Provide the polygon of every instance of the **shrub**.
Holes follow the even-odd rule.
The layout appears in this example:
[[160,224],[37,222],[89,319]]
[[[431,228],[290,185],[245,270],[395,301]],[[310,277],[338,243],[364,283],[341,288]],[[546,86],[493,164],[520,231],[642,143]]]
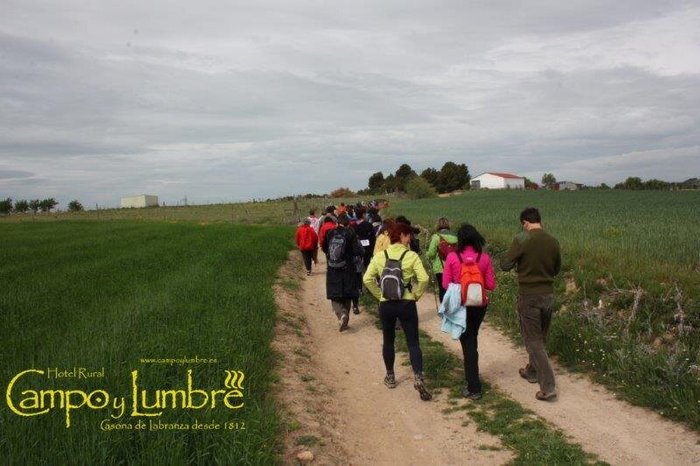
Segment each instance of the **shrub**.
[[406,182],[406,192],[411,199],[419,199],[436,197],[437,193],[436,189],[425,179],[417,176],[412,178]]

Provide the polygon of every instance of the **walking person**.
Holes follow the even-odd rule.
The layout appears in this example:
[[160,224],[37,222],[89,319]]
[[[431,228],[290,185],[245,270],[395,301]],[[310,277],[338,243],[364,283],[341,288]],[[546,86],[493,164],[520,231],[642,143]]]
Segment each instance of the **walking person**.
[[[384,383],[388,388],[395,388],[397,384],[394,370],[395,356],[395,324],[398,319],[403,327],[409,353],[409,357],[414,374],[414,386],[422,400],[429,401],[432,397],[425,384],[423,373],[423,359],[420,347],[418,330],[419,322],[416,302],[426,290],[429,278],[417,253],[409,250],[412,230],[410,226],[393,222],[388,231],[391,246],[373,257],[363,278],[364,285],[379,301],[379,314],[382,326],[383,339],[382,354],[386,371]],[[382,283],[381,289],[376,282],[381,279]],[[415,286],[411,281],[416,280]]]
[[311,275],[312,262],[316,262],[316,255],[318,244],[318,237],[311,224],[311,220],[307,217],[296,231],[296,243],[301,253],[307,273],[307,276]]
[[350,310],[353,298],[358,298],[360,293],[359,275],[356,268],[356,257],[362,257],[364,251],[360,244],[354,231],[348,227],[349,220],[346,214],[341,214],[338,218],[338,227],[328,232],[323,245],[323,250],[327,257],[326,291],[327,299],[331,300],[332,309],[338,319],[340,333],[348,329]]
[[[466,223],[461,225],[457,233],[457,250],[448,254],[444,266],[442,277],[442,287],[446,290],[451,283],[460,283],[462,264],[472,262],[476,264],[483,278],[485,290],[491,291],[496,288],[496,281],[490,256],[484,249],[486,241],[473,225]],[[461,335],[459,339],[462,348],[466,386],[461,393],[463,397],[476,400],[482,397],[482,387],[479,375],[478,331],[487,311],[488,301],[488,295],[486,295],[486,301],[484,306],[466,306],[466,329]]]
[[446,290],[442,283],[443,271],[445,265],[445,261],[451,249],[456,251],[457,243],[457,236],[451,231],[448,219],[444,217],[438,219],[435,233],[431,237],[426,255],[428,260],[432,262],[432,268],[439,290],[439,302],[443,300]]
[[328,216],[324,216],[318,233],[319,243],[320,248],[325,252],[325,243],[328,232],[336,228],[336,218],[331,216],[326,215]]
[[352,227],[355,231],[364,249],[363,263],[365,269],[368,266],[373,254],[374,244],[376,239],[372,224],[367,221],[367,214],[363,207],[356,207],[357,221]]
[[518,280],[518,311],[521,333],[529,358],[528,364],[519,370],[519,375],[530,382],[539,384],[539,390],[535,395],[537,399],[545,401],[555,399],[557,395],[554,373],[546,349],[546,343],[553,312],[553,284],[555,276],[560,272],[561,266],[560,246],[557,240],[543,229],[540,212],[535,207],[528,207],[521,212],[520,219],[523,231],[515,236],[509,249],[501,259],[500,265],[503,270],[517,268]]

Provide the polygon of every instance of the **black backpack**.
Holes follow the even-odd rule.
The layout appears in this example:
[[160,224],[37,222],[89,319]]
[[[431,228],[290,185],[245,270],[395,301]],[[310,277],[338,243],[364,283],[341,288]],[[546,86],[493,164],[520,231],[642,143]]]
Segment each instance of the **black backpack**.
[[348,265],[346,249],[348,245],[347,240],[347,236],[342,230],[334,230],[328,242],[328,248],[327,267],[335,269],[343,269]]
[[382,292],[382,296],[387,300],[401,300],[405,289],[408,288],[410,291],[410,286],[408,287],[403,283],[402,262],[405,255],[408,251],[404,251],[398,260],[389,258],[387,251],[385,249],[384,253],[386,261],[380,277],[380,287]]

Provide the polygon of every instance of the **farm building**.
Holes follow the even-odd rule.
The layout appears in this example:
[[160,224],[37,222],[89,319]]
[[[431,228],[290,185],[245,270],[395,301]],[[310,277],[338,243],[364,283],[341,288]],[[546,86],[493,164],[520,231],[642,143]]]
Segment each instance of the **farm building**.
[[525,178],[506,173],[494,172],[485,172],[471,179],[471,189],[525,189]]
[[555,190],[559,191],[563,191],[568,190],[573,191],[581,189],[582,186],[583,185],[568,181],[560,181],[562,182],[557,182],[555,185]]
[[159,204],[158,196],[152,195],[143,195],[127,197],[121,198],[121,208],[140,208],[145,207],[158,206]]

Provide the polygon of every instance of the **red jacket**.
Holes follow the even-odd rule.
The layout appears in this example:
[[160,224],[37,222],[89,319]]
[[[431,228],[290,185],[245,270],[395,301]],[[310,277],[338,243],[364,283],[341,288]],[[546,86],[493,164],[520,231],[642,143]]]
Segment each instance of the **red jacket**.
[[322,223],[320,228],[319,231],[318,238],[319,236],[319,245],[323,248],[325,240],[325,237],[328,231],[336,228],[338,226],[333,222],[325,222],[327,223]]
[[318,242],[318,237],[313,228],[309,225],[303,223],[298,229],[296,233],[296,243],[299,249],[303,251],[307,251],[316,249]]

